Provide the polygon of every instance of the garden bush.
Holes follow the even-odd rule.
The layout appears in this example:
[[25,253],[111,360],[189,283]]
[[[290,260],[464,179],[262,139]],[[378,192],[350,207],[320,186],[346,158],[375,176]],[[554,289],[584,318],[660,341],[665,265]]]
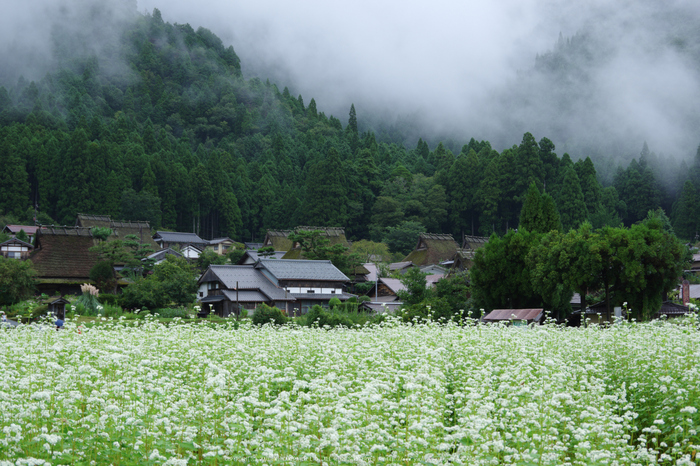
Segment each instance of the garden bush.
[[287,322],[287,318],[280,309],[262,304],[256,308],[252,318],[253,324],[260,325],[271,323],[271,324],[282,325]]

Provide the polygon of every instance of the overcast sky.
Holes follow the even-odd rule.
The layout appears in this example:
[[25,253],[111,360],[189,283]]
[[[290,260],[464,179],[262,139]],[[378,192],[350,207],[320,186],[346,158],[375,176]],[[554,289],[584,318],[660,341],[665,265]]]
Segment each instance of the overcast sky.
[[[50,62],[50,33],[56,26],[86,30],[85,11],[90,11],[89,5],[98,3],[127,12],[135,4],[141,14],[159,8],[165,21],[207,27],[238,52],[245,76],[260,76],[303,96],[306,104],[314,97],[320,110],[338,117],[345,125],[351,103],[355,104],[360,122],[378,112],[393,118],[409,115],[421,117],[421,131],[448,135],[464,142],[471,137],[490,140],[499,149],[519,143],[525,130],[533,133],[537,139],[547,136],[557,144],[558,153],[583,141],[605,141],[608,147],[633,147],[637,153],[645,139],[654,151],[687,156],[700,144],[700,83],[697,59],[690,63],[688,56],[700,57],[700,1],[694,0],[545,0],[434,1],[362,0],[340,2],[325,0],[198,0],[32,0],[5,7],[0,19],[0,77],[16,74],[31,57],[34,63]],[[586,32],[601,46],[594,66],[581,64],[581,76],[570,76],[570,82],[551,83],[532,72],[536,55],[552,50],[561,32],[565,38]],[[699,40],[683,42],[682,37],[690,34]],[[117,15],[101,13],[101,21]],[[98,47],[87,40],[85,48]]]

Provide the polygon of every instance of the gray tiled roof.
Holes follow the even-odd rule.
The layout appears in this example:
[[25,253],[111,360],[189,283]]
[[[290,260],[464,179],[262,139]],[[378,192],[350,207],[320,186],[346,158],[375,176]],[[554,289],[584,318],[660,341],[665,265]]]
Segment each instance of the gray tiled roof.
[[262,266],[266,269],[275,277],[279,280],[309,280],[332,281],[341,281],[345,282],[350,281],[347,277],[328,260],[324,261],[316,260],[294,260],[272,259],[260,259],[256,265],[256,267]]
[[226,289],[235,290],[237,284],[239,290],[258,290],[265,294],[272,300],[280,300],[285,298],[285,291],[281,288],[277,287],[252,265],[211,265],[210,269],[221,281]]
[[[260,257],[257,251],[251,250],[247,250],[239,263],[248,263],[248,264],[257,262]],[[276,251],[271,255],[265,257],[270,258],[279,259],[286,254],[286,251]]]
[[164,241],[170,243],[178,243],[207,244],[207,241],[200,238],[197,234],[193,233],[181,232],[176,232],[158,231],[154,237],[155,238],[160,238]]

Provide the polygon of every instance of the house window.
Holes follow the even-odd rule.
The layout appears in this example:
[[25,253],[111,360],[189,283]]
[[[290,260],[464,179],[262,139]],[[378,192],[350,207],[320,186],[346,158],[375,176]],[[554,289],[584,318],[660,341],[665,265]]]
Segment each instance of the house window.
[[332,291],[331,289],[331,294],[336,294],[334,293],[336,292],[334,288]]
[[312,289],[308,289],[307,292],[308,293],[313,293],[316,291]]
[[204,293],[203,292],[199,292],[199,296],[202,297],[203,297]]

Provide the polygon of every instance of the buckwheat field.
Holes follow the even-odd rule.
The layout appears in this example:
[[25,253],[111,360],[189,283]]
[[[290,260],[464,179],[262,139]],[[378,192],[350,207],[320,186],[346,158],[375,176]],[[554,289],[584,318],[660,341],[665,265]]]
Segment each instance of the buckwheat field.
[[473,325],[403,324],[394,321],[350,330],[330,330],[293,327],[247,327],[110,322],[79,332],[70,324],[62,331],[27,326],[0,331],[0,465],[147,464],[188,465],[202,464],[427,465],[535,464],[540,465],[596,465],[699,464],[700,336],[695,320],[682,323],[618,324],[608,329],[594,328],[566,329],[552,325],[524,328]]

